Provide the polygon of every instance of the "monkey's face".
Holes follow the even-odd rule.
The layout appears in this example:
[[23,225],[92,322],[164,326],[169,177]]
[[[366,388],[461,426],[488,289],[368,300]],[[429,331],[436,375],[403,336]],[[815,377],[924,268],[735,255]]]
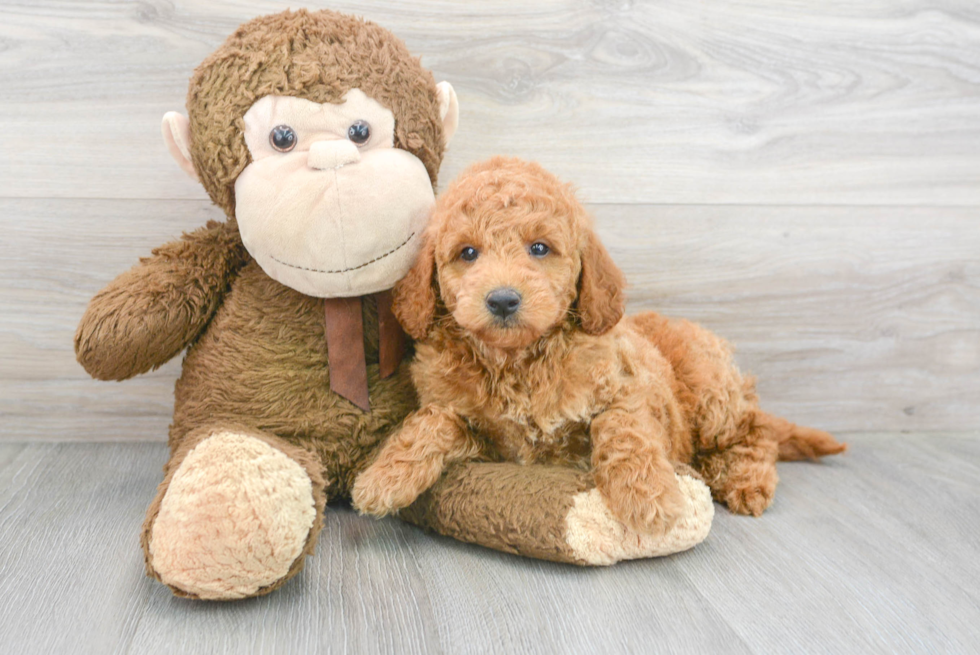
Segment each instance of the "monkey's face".
[[235,184],[235,212],[244,245],[263,270],[274,279],[305,294],[320,297],[350,297],[389,289],[407,272],[419,251],[421,233],[427,222],[435,199],[424,163],[410,153],[394,147],[395,120],[392,112],[357,88],[349,90],[340,104],[321,104],[294,97],[266,96],[256,101],[244,116],[246,142],[252,161],[239,175]]

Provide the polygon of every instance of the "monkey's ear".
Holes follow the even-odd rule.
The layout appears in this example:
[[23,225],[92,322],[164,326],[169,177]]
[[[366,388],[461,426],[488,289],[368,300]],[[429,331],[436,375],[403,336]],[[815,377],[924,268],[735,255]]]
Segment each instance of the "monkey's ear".
[[579,282],[577,307],[582,327],[585,332],[592,335],[601,335],[613,328],[623,316],[625,308],[624,294],[625,278],[595,234],[590,229],[582,253],[582,269]]
[[165,114],[162,121],[162,132],[164,141],[171,155],[180,167],[194,180],[198,179],[190,154],[190,127],[188,118],[177,112],[172,111]]
[[436,284],[433,240],[426,234],[423,238],[423,245],[412,268],[394,287],[393,292],[392,310],[398,320],[407,333],[416,341],[425,339],[434,321],[436,302]]
[[459,109],[457,97],[453,88],[449,82],[444,81],[437,84],[437,89],[439,100],[440,117],[443,124],[443,136],[444,146],[448,146],[458,126],[459,116]]

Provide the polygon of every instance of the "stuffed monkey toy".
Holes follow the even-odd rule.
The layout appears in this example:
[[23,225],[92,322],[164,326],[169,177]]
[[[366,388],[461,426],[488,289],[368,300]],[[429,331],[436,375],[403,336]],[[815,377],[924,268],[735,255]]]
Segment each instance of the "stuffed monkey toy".
[[[418,404],[406,361],[411,349],[391,311],[390,289],[411,268],[434,202],[434,189],[443,152],[458,124],[457,98],[449,83],[437,83],[394,35],[373,23],[329,11],[297,11],[261,17],[244,24],[194,71],[187,98],[187,117],[171,111],[163,119],[163,137],[180,168],[199,181],[226,216],[161,247],[99,292],[87,307],[74,340],[78,360],[95,379],[122,380],[154,369],[186,349],[169,436],[170,457],[141,533],[147,573],[183,597],[233,599],[268,594],[298,572],[313,549],[328,499],[348,496],[355,476],[372,461],[380,444]],[[622,559],[659,555],[690,548],[707,536],[713,510],[706,486],[686,475],[690,512],[670,533],[656,537],[637,535],[614,519],[599,501],[589,475],[572,469],[495,463],[470,463],[451,467],[432,489],[400,514],[403,519],[458,539],[522,555],[580,564],[609,564]]]

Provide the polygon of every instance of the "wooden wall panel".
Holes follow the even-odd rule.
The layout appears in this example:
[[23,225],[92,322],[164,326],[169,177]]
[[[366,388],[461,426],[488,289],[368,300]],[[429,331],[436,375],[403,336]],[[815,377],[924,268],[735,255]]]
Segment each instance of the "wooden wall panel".
[[[797,420],[833,430],[970,430],[980,423],[980,236],[973,209],[593,205],[599,232],[631,281],[630,311],[650,309],[699,321],[737,344],[741,367],[758,375],[765,406]],[[93,439],[164,439],[178,367],[175,361],[153,374],[122,383],[93,382],[74,360],[71,336],[89,298],[104,284],[158,244],[219,215],[214,208],[200,201],[0,200],[0,214],[12,220],[0,254],[0,436]]]
[[[579,184],[591,202],[667,203],[980,205],[980,5],[970,0],[888,0],[807,2],[742,0],[720,3],[543,0],[535,2],[427,2],[330,2],[327,6],[365,15],[397,32],[439,77],[455,84],[461,103],[461,128],[443,172],[447,180],[468,163],[500,153],[534,158]],[[0,89],[0,122],[8,129],[0,145],[0,197],[202,198],[202,191],[167,162],[157,126],[164,111],[182,108],[189,72],[244,19],[289,6],[287,2],[59,2],[44,0],[0,4]]]
[[[980,415],[980,5],[971,0],[741,1],[718,3],[544,0],[532,3],[371,0],[304,4],[360,13],[396,31],[440,78],[453,82],[461,102],[461,126],[442,169],[445,182],[472,162],[500,152],[536,159],[579,187],[596,212],[600,229],[633,284],[631,308],[654,309],[699,320],[737,343],[742,366],[758,375],[766,406],[796,419],[836,430],[976,430]],[[195,66],[243,20],[287,7],[286,2],[217,2],[5,0],[0,6],[0,246],[0,438],[88,439],[164,438],[177,364],[125,384],[94,383],[74,362],[70,337],[88,298],[151,247],[217,215],[201,189],[171,162],[158,135],[161,114],[182,106],[188,77]]]

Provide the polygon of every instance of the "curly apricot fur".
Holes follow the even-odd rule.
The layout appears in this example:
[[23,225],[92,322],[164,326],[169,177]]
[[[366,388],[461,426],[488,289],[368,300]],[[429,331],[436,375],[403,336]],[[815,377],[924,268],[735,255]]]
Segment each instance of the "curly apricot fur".
[[[777,480],[776,460],[836,454],[845,448],[825,432],[799,426],[760,411],[753,381],[740,375],[728,344],[698,325],[649,312],[622,319],[624,278],[602,246],[573,190],[536,164],[498,157],[470,168],[440,197],[417,265],[395,290],[394,312],[419,342],[412,375],[423,408],[383,447],[380,456],[355,484],[354,502],[363,512],[386,513],[410,502],[453,460],[472,459],[561,464],[590,470],[612,512],[632,528],[647,532],[667,530],[684,509],[673,465],[692,464],[706,480],[715,497],[737,513],[759,515],[771,504]],[[513,316],[497,317],[486,302],[488,293],[501,287],[517,291],[521,302]],[[545,243],[550,252],[537,257],[529,245]],[[460,257],[470,247],[477,257]]]

